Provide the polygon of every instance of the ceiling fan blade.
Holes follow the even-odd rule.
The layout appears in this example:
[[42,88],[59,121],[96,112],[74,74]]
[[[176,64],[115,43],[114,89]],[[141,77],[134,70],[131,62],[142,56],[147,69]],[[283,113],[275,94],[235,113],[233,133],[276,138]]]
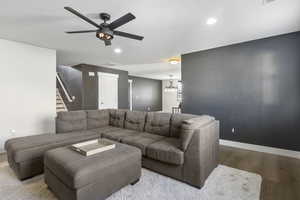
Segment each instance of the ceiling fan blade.
[[90,19],[83,15],[77,11],[70,7],[64,7],[65,10],[67,10],[75,15],[79,17],[85,21],[98,28],[100,28],[100,25],[99,25]]
[[113,31],[114,35],[116,35],[129,38],[132,39],[139,40],[143,40],[144,37],[142,36],[132,34],[124,32],[118,31]]
[[121,17],[109,24],[109,28],[112,30],[117,28],[123,25],[136,18],[133,14],[129,13]]
[[99,30],[83,30],[81,31],[70,31],[64,32],[68,34],[79,33],[85,33],[96,32]]
[[105,45],[106,46],[110,46],[111,45],[111,41],[110,40],[106,40],[104,41]]

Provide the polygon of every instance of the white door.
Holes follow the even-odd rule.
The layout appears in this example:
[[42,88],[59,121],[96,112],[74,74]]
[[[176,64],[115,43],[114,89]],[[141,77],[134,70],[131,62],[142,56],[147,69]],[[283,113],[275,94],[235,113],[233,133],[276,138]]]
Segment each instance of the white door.
[[99,93],[98,91],[99,97],[99,109],[116,108],[118,108],[118,75],[116,74],[103,73],[99,72],[98,74],[99,86]]

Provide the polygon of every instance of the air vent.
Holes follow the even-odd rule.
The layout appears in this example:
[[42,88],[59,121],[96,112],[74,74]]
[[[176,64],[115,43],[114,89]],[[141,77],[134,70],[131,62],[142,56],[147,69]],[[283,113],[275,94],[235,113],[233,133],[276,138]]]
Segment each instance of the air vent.
[[263,1],[263,5],[271,3],[277,0],[261,0]]

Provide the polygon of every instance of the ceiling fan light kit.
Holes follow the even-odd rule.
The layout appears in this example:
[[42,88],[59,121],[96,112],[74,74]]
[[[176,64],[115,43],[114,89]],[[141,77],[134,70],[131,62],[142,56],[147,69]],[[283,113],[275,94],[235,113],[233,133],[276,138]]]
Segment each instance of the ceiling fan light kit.
[[68,11],[82,19],[88,23],[96,27],[98,29],[96,30],[89,30],[75,31],[71,31],[65,32],[69,34],[82,33],[96,32],[96,37],[103,41],[104,41],[105,45],[107,46],[111,45],[111,41],[114,37],[115,35],[132,39],[139,40],[143,40],[144,37],[141,36],[128,33],[115,30],[117,28],[127,23],[136,18],[133,14],[129,13],[125,15],[110,23],[106,22],[110,20],[110,15],[107,13],[100,13],[99,16],[104,22],[100,24],[98,24],[82,14],[70,7],[64,7],[64,9]]
[[108,29],[107,30],[103,29],[102,31],[97,31],[96,36],[97,37],[102,40],[105,41],[109,41],[113,39],[113,32]]

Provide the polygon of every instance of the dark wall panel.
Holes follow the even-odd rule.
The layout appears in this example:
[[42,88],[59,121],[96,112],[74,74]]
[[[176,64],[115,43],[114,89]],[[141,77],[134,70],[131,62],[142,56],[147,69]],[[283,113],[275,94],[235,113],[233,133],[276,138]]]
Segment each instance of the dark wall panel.
[[161,80],[157,80],[139,77],[131,76],[129,76],[129,79],[133,80],[132,90],[133,102],[133,110],[146,111],[161,111],[162,109],[162,82]]
[[[98,76],[97,72],[111,73],[120,75],[119,76],[118,89],[118,103],[119,108],[126,109],[130,108],[129,107],[128,96],[128,73],[127,71],[119,70],[108,68],[92,65],[84,64],[80,64],[73,67],[82,71],[83,81],[83,89],[84,93],[83,102],[83,108],[81,109],[98,109]],[[94,72],[96,76],[89,76],[89,72]]]
[[[97,66],[85,64],[80,64],[72,67],[66,66],[58,66],[57,71],[61,76],[62,79],[71,95],[77,97],[73,103],[68,103],[65,98],[64,100],[69,110],[95,109],[98,109],[98,76],[97,72],[101,72],[117,74],[119,75],[118,92],[118,100],[119,108],[125,109],[129,109],[128,92],[128,72],[120,70],[113,69]],[[96,76],[89,76],[89,72],[94,72]]]
[[69,111],[70,110],[78,110],[82,109],[82,104],[83,98],[82,100],[83,95],[82,80],[82,75],[81,71],[78,70],[68,66],[58,66],[57,68],[57,72],[58,72],[67,90],[71,96],[75,96],[75,98],[76,98],[74,102],[68,102],[66,97],[63,92],[61,88],[59,87],[62,97]]
[[[182,55],[183,102],[183,112],[197,114],[208,114],[216,117],[221,123],[221,138],[229,140],[281,148],[300,151],[300,122],[300,32],[288,34],[224,47]],[[236,133],[231,132],[233,127]]]

